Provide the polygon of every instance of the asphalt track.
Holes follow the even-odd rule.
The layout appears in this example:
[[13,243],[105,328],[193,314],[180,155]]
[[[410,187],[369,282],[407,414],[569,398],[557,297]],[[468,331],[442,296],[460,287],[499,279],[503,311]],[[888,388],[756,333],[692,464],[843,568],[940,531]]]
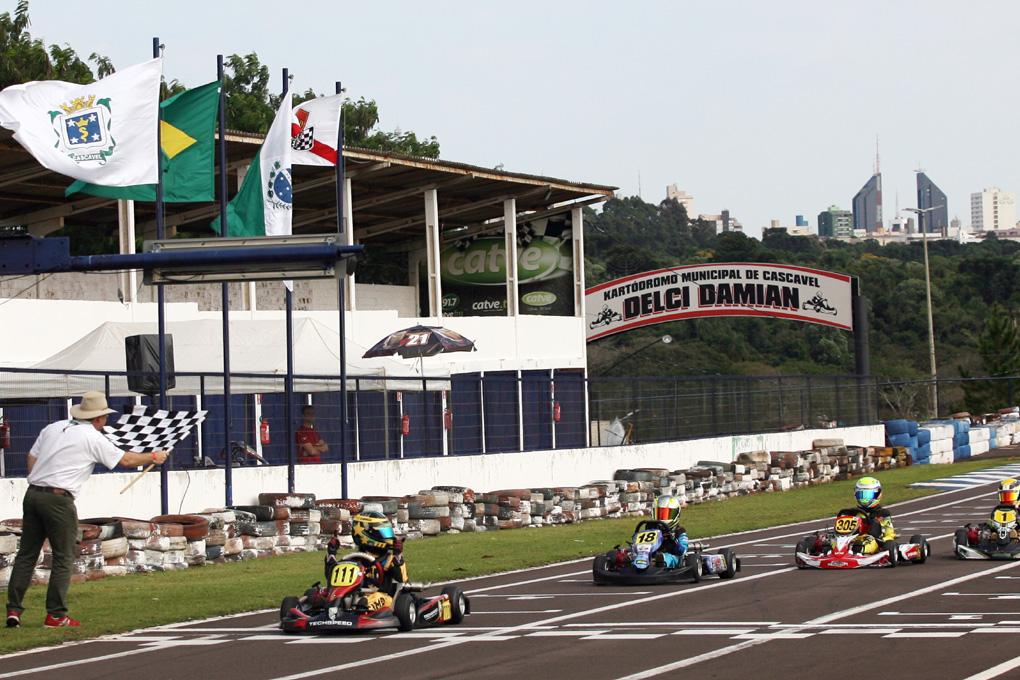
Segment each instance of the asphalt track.
[[[731,546],[743,560],[742,572],[728,582],[709,576],[700,584],[645,587],[595,586],[591,578],[591,559],[459,582],[472,601],[472,613],[463,624],[404,633],[391,632],[341,636],[288,636],[276,629],[276,610],[143,630],[110,638],[0,657],[0,678],[60,679],[123,678],[239,678],[259,680],[364,676],[416,679],[437,678],[632,680],[694,674],[702,678],[753,678],[757,680],[801,678],[808,676],[983,680],[1020,677],[1020,562],[960,561],[951,556],[952,533],[966,522],[984,520],[994,503],[995,482],[1007,474],[1004,469],[975,479],[983,483],[892,506],[897,530],[903,541],[916,532],[927,536],[934,551],[926,564],[851,571],[797,570],[791,560],[796,540],[826,524],[818,521],[712,539],[710,551]],[[295,595],[309,584],[295,583]]]

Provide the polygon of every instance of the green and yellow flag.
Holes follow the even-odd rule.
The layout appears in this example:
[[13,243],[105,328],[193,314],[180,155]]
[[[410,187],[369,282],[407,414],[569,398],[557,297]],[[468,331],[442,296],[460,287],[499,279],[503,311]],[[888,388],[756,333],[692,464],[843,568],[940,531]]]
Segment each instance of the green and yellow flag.
[[[218,108],[220,81],[214,82],[185,91],[161,103],[160,135],[163,178],[163,201],[168,202],[205,202],[215,200],[215,136]],[[156,197],[156,185],[152,184],[123,187],[102,186],[76,181],[66,189],[65,195],[79,192],[102,197],[154,202]]]

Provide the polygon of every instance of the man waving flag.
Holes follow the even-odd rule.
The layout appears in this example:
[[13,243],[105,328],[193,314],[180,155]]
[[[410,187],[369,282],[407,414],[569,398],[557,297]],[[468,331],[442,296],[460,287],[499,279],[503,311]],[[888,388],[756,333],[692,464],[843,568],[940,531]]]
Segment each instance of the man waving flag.
[[14,138],[46,168],[79,180],[105,186],[131,186],[141,184],[154,184],[158,181],[157,132],[159,116],[159,87],[162,70],[162,58],[157,58],[113,74],[91,84],[83,85],[59,81],[35,81],[9,86],[0,92],[0,125],[14,132]]

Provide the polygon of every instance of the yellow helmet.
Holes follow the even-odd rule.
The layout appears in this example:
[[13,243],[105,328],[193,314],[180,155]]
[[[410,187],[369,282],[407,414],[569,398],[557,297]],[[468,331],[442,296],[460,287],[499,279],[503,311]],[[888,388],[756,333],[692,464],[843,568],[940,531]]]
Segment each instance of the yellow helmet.
[[998,501],[1000,505],[1009,505],[1016,506],[1020,496],[1020,480],[1013,478],[1009,478],[1000,482],[998,490]]
[[375,554],[380,554],[392,548],[394,544],[394,533],[392,524],[383,514],[373,511],[368,511],[355,516],[352,523],[352,538],[359,549]]
[[677,497],[668,495],[660,495],[655,500],[653,506],[653,518],[666,524],[670,530],[676,529],[679,524],[681,509],[681,502]]
[[855,496],[858,506],[863,509],[871,509],[877,507],[880,503],[882,496],[882,488],[879,480],[873,477],[864,477],[857,482],[855,486]]

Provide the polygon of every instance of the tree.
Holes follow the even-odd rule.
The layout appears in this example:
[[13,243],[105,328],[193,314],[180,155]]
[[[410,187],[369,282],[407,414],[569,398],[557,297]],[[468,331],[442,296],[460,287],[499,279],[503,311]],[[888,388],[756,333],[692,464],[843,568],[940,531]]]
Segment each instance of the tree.
[[[992,307],[983,331],[977,338],[977,347],[982,370],[987,376],[995,378],[1009,378],[1020,376],[1020,333],[1015,320],[1008,315],[999,304],[995,303]],[[986,412],[1010,403],[1014,386],[1007,380],[964,382],[965,403],[967,407],[975,412]],[[961,367],[960,372],[963,377],[967,378],[971,377],[969,372]],[[1020,382],[1015,387],[1020,388]]]
[[36,80],[58,80],[86,84],[114,72],[110,60],[95,53],[90,55],[89,60],[97,64],[98,72],[95,76],[87,63],[83,61],[69,45],[51,45],[48,49],[41,39],[33,39],[27,30],[30,25],[28,0],[19,0],[13,15],[8,12],[0,14],[0,89],[15,84]]

